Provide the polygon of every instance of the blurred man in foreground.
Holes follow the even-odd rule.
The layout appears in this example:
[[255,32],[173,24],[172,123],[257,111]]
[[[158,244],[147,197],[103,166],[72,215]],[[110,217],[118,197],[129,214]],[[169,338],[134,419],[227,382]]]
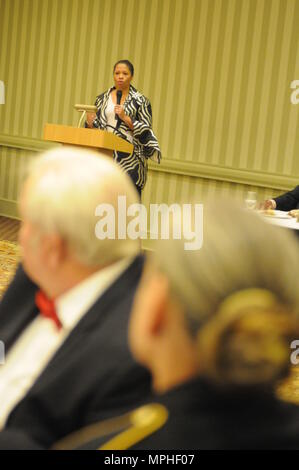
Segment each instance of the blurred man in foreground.
[[138,195],[129,178],[109,158],[87,151],[64,148],[48,152],[33,165],[22,191],[20,206],[22,221],[20,236],[22,263],[0,305],[0,338],[6,346],[6,362],[0,369],[0,429],[0,448],[30,448],[49,447],[61,437],[89,423],[100,415],[104,418],[115,413],[117,409],[133,405],[149,392],[149,374],[132,359],[127,344],[128,317],[136,287],[141,275],[143,264],[138,240],[124,239],[97,239],[95,232],[96,221],[95,210],[100,203],[110,204],[116,209],[119,195],[126,196],[128,205],[138,201]]

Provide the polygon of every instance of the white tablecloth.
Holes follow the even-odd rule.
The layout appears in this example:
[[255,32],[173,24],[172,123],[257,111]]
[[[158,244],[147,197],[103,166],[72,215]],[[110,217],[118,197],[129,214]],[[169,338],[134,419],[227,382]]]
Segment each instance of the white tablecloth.
[[299,230],[299,222],[296,221],[296,218],[287,218],[289,219],[278,218],[266,216],[262,216],[264,220],[265,220],[270,223],[276,225],[286,228],[289,228],[295,230]]

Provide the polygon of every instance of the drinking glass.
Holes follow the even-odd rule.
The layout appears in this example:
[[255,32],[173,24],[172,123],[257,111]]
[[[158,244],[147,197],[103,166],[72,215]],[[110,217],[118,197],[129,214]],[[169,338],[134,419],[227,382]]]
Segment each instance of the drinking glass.
[[257,196],[256,192],[250,191],[248,191],[246,196],[245,203],[246,208],[250,210],[254,210],[256,208],[257,204]]

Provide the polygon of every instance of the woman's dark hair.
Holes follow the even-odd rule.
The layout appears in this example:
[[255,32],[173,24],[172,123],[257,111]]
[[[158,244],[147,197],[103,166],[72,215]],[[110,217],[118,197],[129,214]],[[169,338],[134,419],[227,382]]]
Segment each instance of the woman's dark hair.
[[117,65],[120,64],[125,64],[128,68],[129,69],[132,76],[134,75],[134,67],[132,63],[128,60],[120,60],[116,63],[115,64],[113,68],[113,72],[114,72]]

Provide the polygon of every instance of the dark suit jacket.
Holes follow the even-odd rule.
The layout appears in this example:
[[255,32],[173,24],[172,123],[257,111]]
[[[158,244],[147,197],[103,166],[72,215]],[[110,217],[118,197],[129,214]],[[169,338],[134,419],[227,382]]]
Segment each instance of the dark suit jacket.
[[292,190],[274,199],[276,202],[276,208],[279,210],[288,211],[296,209],[299,209],[299,185]]
[[209,449],[299,449],[299,406],[281,402],[270,392],[254,390],[247,390],[226,393],[212,388],[198,378],[175,388],[157,398],[158,402],[164,405],[169,411],[169,418],[163,427],[153,434],[136,444],[132,449],[158,449],[162,450],[181,449]]
[[[299,449],[299,406],[279,401],[271,392],[252,389],[225,392],[215,388],[198,378],[175,387],[166,393],[155,397],[150,403],[162,404],[168,411],[168,419],[162,426],[158,423],[158,429],[151,434],[139,424],[134,433],[135,443],[133,447],[125,443],[126,437],[122,437],[122,443],[128,450],[188,450],[265,449]],[[78,449],[96,449],[108,443],[116,437],[121,436],[118,431],[91,440],[87,443],[82,441],[75,446]],[[128,430],[134,421],[130,420]]]
[[[150,377],[147,371],[135,363],[128,348],[127,337],[128,320],[135,291],[141,275],[143,264],[143,257],[137,257],[129,267],[99,299],[90,309],[70,334],[28,392],[12,411],[8,418],[5,428],[0,434],[0,448],[31,447],[48,447],[63,436],[101,417],[104,419],[142,400],[150,393]],[[5,344],[7,353],[21,332],[38,313],[34,303],[34,296],[37,286],[31,282],[20,266],[0,305],[0,338]]]

